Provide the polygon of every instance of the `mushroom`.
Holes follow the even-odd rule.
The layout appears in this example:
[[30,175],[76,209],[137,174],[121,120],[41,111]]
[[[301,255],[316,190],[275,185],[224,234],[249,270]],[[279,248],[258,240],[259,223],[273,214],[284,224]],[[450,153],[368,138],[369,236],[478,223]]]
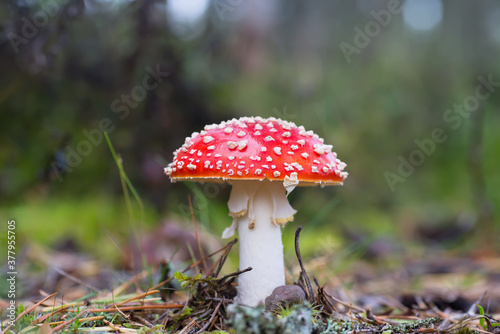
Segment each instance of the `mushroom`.
[[202,182],[229,182],[232,186],[228,207],[233,220],[232,225],[224,230],[222,238],[230,238],[238,228],[239,234],[240,268],[252,267],[251,271],[241,274],[239,278],[237,302],[250,306],[256,306],[272,293],[275,288],[285,284],[283,253],[283,246],[281,238],[281,229],[287,222],[292,221],[296,212],[289,204],[287,196],[296,186],[325,185],[342,185],[348,173],[344,171],[346,164],[340,161],[330,145],[325,145],[323,139],[311,131],[306,131],[302,125],[298,127],[293,123],[274,118],[244,117],[206,126],[200,133],[196,132],[186,139],[184,145],[174,152],[174,160],[164,169],[172,182],[186,180]]

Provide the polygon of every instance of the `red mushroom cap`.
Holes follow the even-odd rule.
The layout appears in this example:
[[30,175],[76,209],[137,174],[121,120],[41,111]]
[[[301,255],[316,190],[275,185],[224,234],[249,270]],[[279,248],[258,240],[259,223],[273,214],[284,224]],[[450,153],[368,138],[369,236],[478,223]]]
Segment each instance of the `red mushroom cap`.
[[200,133],[194,132],[192,136],[187,138],[183,146],[174,153],[174,159],[165,170],[173,182],[180,180],[192,180],[206,182],[215,182],[229,180],[262,180],[266,178],[272,181],[297,180],[303,185],[310,185],[318,183],[326,185],[342,184],[348,173],[343,171],[346,164],[339,160],[331,145],[325,145],[322,138],[310,131],[306,131],[302,126],[298,127],[293,123],[274,118],[264,119],[260,117],[243,117],[218,124],[208,125]]

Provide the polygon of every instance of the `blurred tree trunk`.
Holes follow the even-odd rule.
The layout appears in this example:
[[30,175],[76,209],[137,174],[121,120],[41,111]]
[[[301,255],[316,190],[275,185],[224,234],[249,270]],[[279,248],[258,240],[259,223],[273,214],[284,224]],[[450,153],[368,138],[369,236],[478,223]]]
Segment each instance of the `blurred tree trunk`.
[[475,201],[478,213],[476,228],[476,241],[484,248],[492,250],[497,246],[495,239],[497,235],[495,232],[495,220],[493,207],[487,193],[485,177],[484,178],[482,152],[484,131],[485,111],[484,107],[480,107],[471,114],[471,122],[470,145],[468,157],[468,162],[470,173],[470,177],[472,193]]
[[[477,220],[475,228],[475,240],[480,247],[487,250],[492,250],[497,247],[495,240],[496,236],[495,229],[495,217],[493,205],[487,193],[487,182],[485,178],[483,162],[483,150],[484,128],[486,109],[483,101],[478,108],[470,114],[470,139],[468,157],[468,165],[470,177],[472,197],[473,196],[477,212]],[[470,47],[466,49],[468,53],[467,57],[473,76],[471,87],[475,87],[478,83],[476,78],[480,74],[491,73],[492,67],[486,60],[491,51],[492,45],[486,38],[475,38],[478,36],[487,36],[488,32],[486,26],[481,18],[487,17],[491,9],[487,4],[483,3],[464,2],[462,6],[467,19],[468,24],[464,26],[460,23],[464,38],[462,39],[463,43],[469,43]],[[459,15],[455,17],[459,19],[465,19],[463,15]]]

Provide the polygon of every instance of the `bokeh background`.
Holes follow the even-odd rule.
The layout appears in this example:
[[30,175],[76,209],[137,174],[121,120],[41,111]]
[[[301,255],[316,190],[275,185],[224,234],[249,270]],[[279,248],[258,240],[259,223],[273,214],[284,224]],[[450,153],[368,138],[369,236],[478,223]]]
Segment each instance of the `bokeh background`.
[[[77,251],[114,270],[137,269],[137,241],[146,238],[148,262],[159,264],[154,250],[167,247],[166,255],[184,248],[193,228],[192,213],[209,250],[225,243],[218,237],[231,220],[226,211],[229,188],[187,183],[171,184],[162,171],[187,136],[208,124],[243,116],[277,117],[294,122],[322,136],[346,163],[349,176],[343,187],[297,188],[288,198],[298,213],[284,231],[286,264],[294,266],[293,234],[299,225],[305,225],[302,243],[304,260],[311,261],[329,253],[328,261],[319,266],[331,276],[361,260],[397,259],[394,266],[443,254],[495,254],[499,247],[500,161],[500,3],[494,0],[459,1],[443,0],[333,0],[323,1],[265,0],[5,0],[0,3],[0,205],[2,220],[16,219],[18,262],[36,259],[40,253],[45,257],[24,271],[26,277],[59,263],[53,252]],[[119,171],[102,131],[106,130],[127,175],[141,199],[143,210],[131,192],[128,205]],[[233,254],[226,270],[237,269],[237,254]],[[25,282],[20,288],[31,291]],[[0,240],[5,244],[5,229]]]

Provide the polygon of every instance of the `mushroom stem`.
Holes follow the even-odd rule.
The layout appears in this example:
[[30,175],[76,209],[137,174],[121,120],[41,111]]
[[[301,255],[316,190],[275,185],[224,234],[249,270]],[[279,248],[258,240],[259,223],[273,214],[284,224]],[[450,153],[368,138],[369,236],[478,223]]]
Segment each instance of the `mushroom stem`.
[[[283,246],[281,238],[281,226],[293,219],[294,210],[290,206],[286,197],[286,191],[281,182],[266,181],[242,181],[234,182],[230,200],[228,204],[239,230],[240,269],[252,266],[252,270],[239,276],[238,283],[238,302],[252,307],[264,302],[265,298],[271,294],[275,288],[285,284],[283,253]],[[245,209],[241,210],[243,204]]]

